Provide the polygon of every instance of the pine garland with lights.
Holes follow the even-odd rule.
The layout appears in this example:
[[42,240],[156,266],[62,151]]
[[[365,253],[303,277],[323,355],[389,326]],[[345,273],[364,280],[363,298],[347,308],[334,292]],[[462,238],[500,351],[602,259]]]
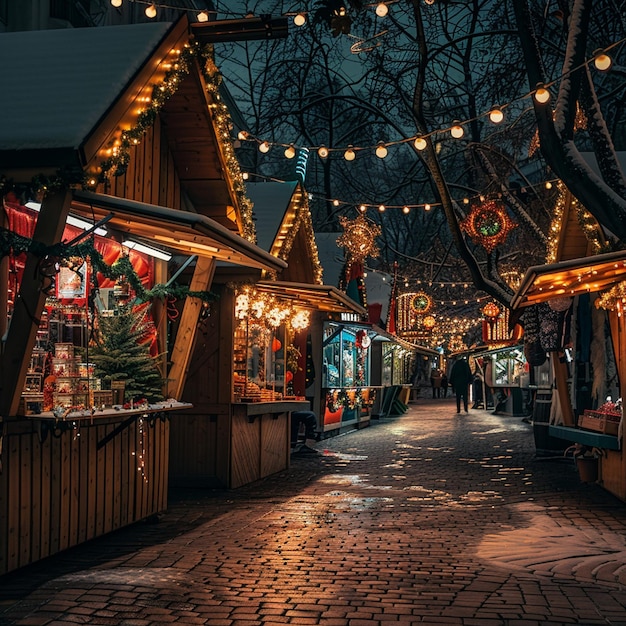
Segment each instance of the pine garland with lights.
[[214,302],[217,298],[216,294],[206,291],[192,291],[186,286],[156,284],[150,289],[146,289],[134,269],[128,256],[123,256],[111,265],[107,264],[101,254],[95,247],[92,240],[88,239],[71,246],[65,243],[58,243],[51,246],[47,246],[0,227],[0,259],[10,255],[17,255],[29,252],[41,259],[40,265],[52,261],[62,264],[67,264],[70,259],[77,257],[88,259],[94,271],[111,280],[126,279],[135,293],[137,300],[144,302],[154,298],[165,299],[169,297],[179,299],[187,297],[194,297],[206,302]]

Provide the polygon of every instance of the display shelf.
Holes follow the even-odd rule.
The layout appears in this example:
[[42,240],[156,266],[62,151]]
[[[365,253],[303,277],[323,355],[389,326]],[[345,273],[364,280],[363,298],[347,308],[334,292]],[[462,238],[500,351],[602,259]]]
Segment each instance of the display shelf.
[[620,448],[618,437],[590,431],[564,426],[549,425],[548,429],[549,435],[575,443],[580,443],[588,446],[611,450],[619,450]]

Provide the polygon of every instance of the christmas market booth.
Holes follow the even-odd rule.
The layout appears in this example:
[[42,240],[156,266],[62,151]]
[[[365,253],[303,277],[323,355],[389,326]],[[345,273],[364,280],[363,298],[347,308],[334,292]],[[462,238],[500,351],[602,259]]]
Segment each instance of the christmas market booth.
[[548,264],[529,268],[511,304],[520,312],[525,326],[527,318],[540,320],[540,332],[525,334],[525,350],[533,366],[545,361],[549,364],[553,383],[550,411],[545,420],[549,436],[552,440],[561,442],[561,450],[572,454],[583,481],[598,483],[622,500],[626,500],[626,458],[623,450],[624,436],[622,402],[623,391],[626,387],[626,345],[623,309],[626,302],[626,251],[605,252],[606,244],[600,228],[586,210],[562,187],[551,232],[560,233],[549,250]]
[[[199,320],[210,316],[217,294],[211,290],[217,262],[278,272],[286,263],[255,246],[250,212],[228,134],[228,117],[219,95],[219,78],[205,46],[200,45],[185,18],[174,24],[157,23],[129,26],[5,33],[0,35],[1,56],[14,60],[0,69],[3,83],[0,124],[0,167],[2,203],[0,230],[0,336],[0,575],[164,510],[167,505],[170,421],[192,406],[182,393]],[[35,84],[41,97],[31,96]]]
[[[170,477],[173,483],[235,488],[289,467],[291,440],[291,413],[312,410],[319,416],[320,381],[322,330],[324,322],[349,314],[361,319],[366,311],[337,288],[324,284],[313,233],[307,195],[300,182],[248,184],[248,197],[253,201],[259,246],[287,265],[272,276],[263,273],[217,267],[214,286],[220,297],[210,317],[202,322],[183,396],[195,405],[172,424],[171,467]],[[318,432],[323,425],[318,421]]]

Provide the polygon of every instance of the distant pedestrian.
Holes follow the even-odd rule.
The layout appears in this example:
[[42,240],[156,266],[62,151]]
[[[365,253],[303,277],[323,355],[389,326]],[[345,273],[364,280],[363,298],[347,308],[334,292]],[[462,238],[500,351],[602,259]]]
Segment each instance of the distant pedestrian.
[[469,364],[465,358],[459,358],[453,365],[450,374],[450,384],[454,391],[456,396],[457,413],[460,413],[461,401],[463,401],[464,411],[468,413],[468,390],[473,377]]
[[433,368],[431,372],[430,380],[432,389],[432,395],[433,399],[440,397],[441,389],[441,373],[439,369]]
[[448,379],[445,373],[442,373],[441,380],[441,395],[442,399],[447,397],[448,383]]

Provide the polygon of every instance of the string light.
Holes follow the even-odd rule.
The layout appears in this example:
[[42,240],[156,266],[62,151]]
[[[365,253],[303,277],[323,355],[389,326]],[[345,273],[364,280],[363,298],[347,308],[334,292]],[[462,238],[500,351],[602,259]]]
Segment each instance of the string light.
[[295,157],[296,151],[293,145],[289,145],[285,150],[284,154],[286,158],[291,159]]
[[268,153],[270,149],[270,145],[269,142],[265,141],[259,144],[259,151],[262,153]]
[[427,146],[427,144],[426,140],[422,137],[417,137],[414,142],[414,144],[415,148],[419,151],[423,151]]
[[383,142],[379,142],[375,152],[377,157],[383,159],[387,156],[388,152],[387,148],[386,147]]
[[353,150],[351,146],[345,151],[344,155],[344,159],[347,161],[352,161],[355,159],[356,155],[355,151]]
[[328,149],[324,146],[320,146],[317,151],[319,156],[322,158],[327,158],[329,154],[329,153]]
[[156,17],[157,13],[156,5],[152,4],[145,8],[145,14],[148,18],[152,19]]
[[375,11],[377,16],[381,17],[385,17],[388,13],[389,9],[387,5],[384,2],[380,2],[376,7]]
[[453,123],[452,127],[450,129],[451,136],[458,139],[463,137],[464,133],[464,130],[460,122],[455,120]]
[[304,25],[305,24],[307,20],[306,15],[305,13],[299,13],[294,16],[294,24],[299,27]]
[[117,8],[121,7],[122,3],[122,0],[111,0],[111,5],[116,8]]
[[597,69],[602,72],[607,71],[611,68],[612,64],[612,58],[603,51],[599,50],[594,53],[594,64]]
[[550,93],[545,87],[542,83],[539,83],[534,93],[534,97],[537,102],[541,104],[547,103],[550,99]]
[[202,11],[197,14],[197,18],[198,22],[203,23],[207,22],[209,18],[209,16],[207,12],[206,11]]
[[489,111],[489,118],[492,123],[497,124],[501,123],[504,119],[504,115],[500,107],[496,106]]

